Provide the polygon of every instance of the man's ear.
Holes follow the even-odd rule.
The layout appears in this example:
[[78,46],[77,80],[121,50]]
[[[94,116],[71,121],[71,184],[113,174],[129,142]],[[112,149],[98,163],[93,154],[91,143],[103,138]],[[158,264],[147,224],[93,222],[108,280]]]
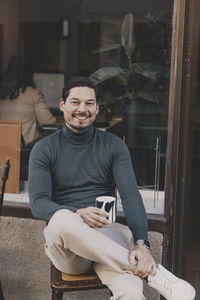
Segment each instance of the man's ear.
[[99,102],[97,105],[96,111],[96,115],[100,114],[99,113]]
[[65,103],[63,98],[60,98],[59,107],[62,112],[64,109],[64,107]]

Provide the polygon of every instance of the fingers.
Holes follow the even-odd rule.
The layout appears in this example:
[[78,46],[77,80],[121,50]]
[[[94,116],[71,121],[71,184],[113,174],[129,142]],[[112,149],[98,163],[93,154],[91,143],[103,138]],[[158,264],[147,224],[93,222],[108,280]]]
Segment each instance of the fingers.
[[110,215],[105,211],[96,207],[90,207],[90,213],[86,216],[88,217],[90,222],[95,226],[100,227],[104,227],[105,225],[109,225],[110,223],[107,218]]
[[98,228],[105,227],[105,226],[110,224],[110,222],[105,218],[107,217],[102,217],[96,214],[89,214],[84,216],[84,222],[88,224],[91,227],[96,227]]
[[107,218],[109,214],[103,210],[96,207],[88,207],[86,208],[79,209],[75,212],[77,213],[81,216],[84,221],[88,226],[93,227],[100,228],[105,227],[105,226],[110,224],[110,223]]
[[156,273],[156,265],[154,260],[149,250],[147,249],[143,246],[139,247],[140,246],[136,246],[136,248],[130,253],[129,258],[130,256],[129,262],[132,263],[134,257],[137,262],[137,264],[133,269],[133,273],[141,278],[145,278],[149,276],[151,273],[151,275],[155,275]]
[[128,258],[130,264],[135,264],[136,266],[137,262],[135,256],[135,252],[133,251],[131,251]]
[[147,263],[142,263],[138,264],[136,270],[134,274],[140,277],[141,278],[145,278],[149,276],[151,274],[152,270],[153,267],[152,262],[148,262],[150,263],[145,264]]
[[109,215],[109,213],[108,213],[102,209],[95,207],[91,207],[91,210],[95,212],[93,213],[95,213],[101,216],[108,217]]

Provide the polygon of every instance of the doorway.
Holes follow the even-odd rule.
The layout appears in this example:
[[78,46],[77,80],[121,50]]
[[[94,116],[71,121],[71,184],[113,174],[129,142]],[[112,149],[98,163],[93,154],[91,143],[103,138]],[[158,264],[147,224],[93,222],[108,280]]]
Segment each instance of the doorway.
[[[176,68],[172,63],[172,78],[170,86],[170,106],[169,110],[171,114],[169,121],[171,125],[171,143],[168,143],[168,151],[167,194],[172,204],[169,210],[168,227],[169,248],[168,255],[168,265],[173,272],[180,277],[189,281],[195,288],[197,292],[197,296],[195,300],[200,299],[200,263],[199,259],[200,253],[200,248],[199,229],[200,229],[198,212],[200,207],[199,200],[198,182],[200,170],[200,107],[199,92],[200,74],[198,69],[200,57],[199,52],[199,37],[200,21],[199,14],[200,4],[199,0],[184,1],[180,0],[176,0],[174,10],[174,31],[178,35],[173,35],[172,46],[172,62],[176,62]],[[194,117],[196,112],[196,120]]]
[[195,107],[195,114],[194,135],[193,146],[192,167],[191,190],[191,204],[189,216],[189,231],[188,246],[186,266],[186,271],[185,276],[188,281],[195,287],[197,294],[196,299],[200,299],[200,234],[199,236],[200,228],[200,218],[199,214],[200,210],[199,189],[200,167],[200,44],[199,47],[198,63],[197,84],[197,89]]

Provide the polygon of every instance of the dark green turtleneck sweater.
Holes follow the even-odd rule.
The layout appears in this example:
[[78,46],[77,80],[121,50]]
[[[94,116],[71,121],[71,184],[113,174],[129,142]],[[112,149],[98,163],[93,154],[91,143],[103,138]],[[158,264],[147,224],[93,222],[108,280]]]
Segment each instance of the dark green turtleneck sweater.
[[37,142],[31,152],[29,163],[29,176],[28,180],[31,209],[34,216],[45,221],[49,221],[51,217],[57,210],[65,208],[74,211],[79,208],[94,206],[96,197],[104,195],[114,195],[115,183],[119,192],[122,202],[124,213],[129,227],[132,232],[135,239],[143,239],[148,240],[147,233],[147,223],[146,214],[140,194],[138,190],[129,153],[125,143],[118,137],[110,133],[98,130],[91,126],[88,130],[82,133],[75,133],[65,126],[63,128]]

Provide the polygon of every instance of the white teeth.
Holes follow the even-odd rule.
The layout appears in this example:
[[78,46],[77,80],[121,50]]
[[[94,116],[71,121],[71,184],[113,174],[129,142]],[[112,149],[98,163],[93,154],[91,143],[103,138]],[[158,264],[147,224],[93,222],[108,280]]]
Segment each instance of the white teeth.
[[82,120],[86,120],[87,118],[87,116],[81,117],[82,116],[78,116],[75,118]]

